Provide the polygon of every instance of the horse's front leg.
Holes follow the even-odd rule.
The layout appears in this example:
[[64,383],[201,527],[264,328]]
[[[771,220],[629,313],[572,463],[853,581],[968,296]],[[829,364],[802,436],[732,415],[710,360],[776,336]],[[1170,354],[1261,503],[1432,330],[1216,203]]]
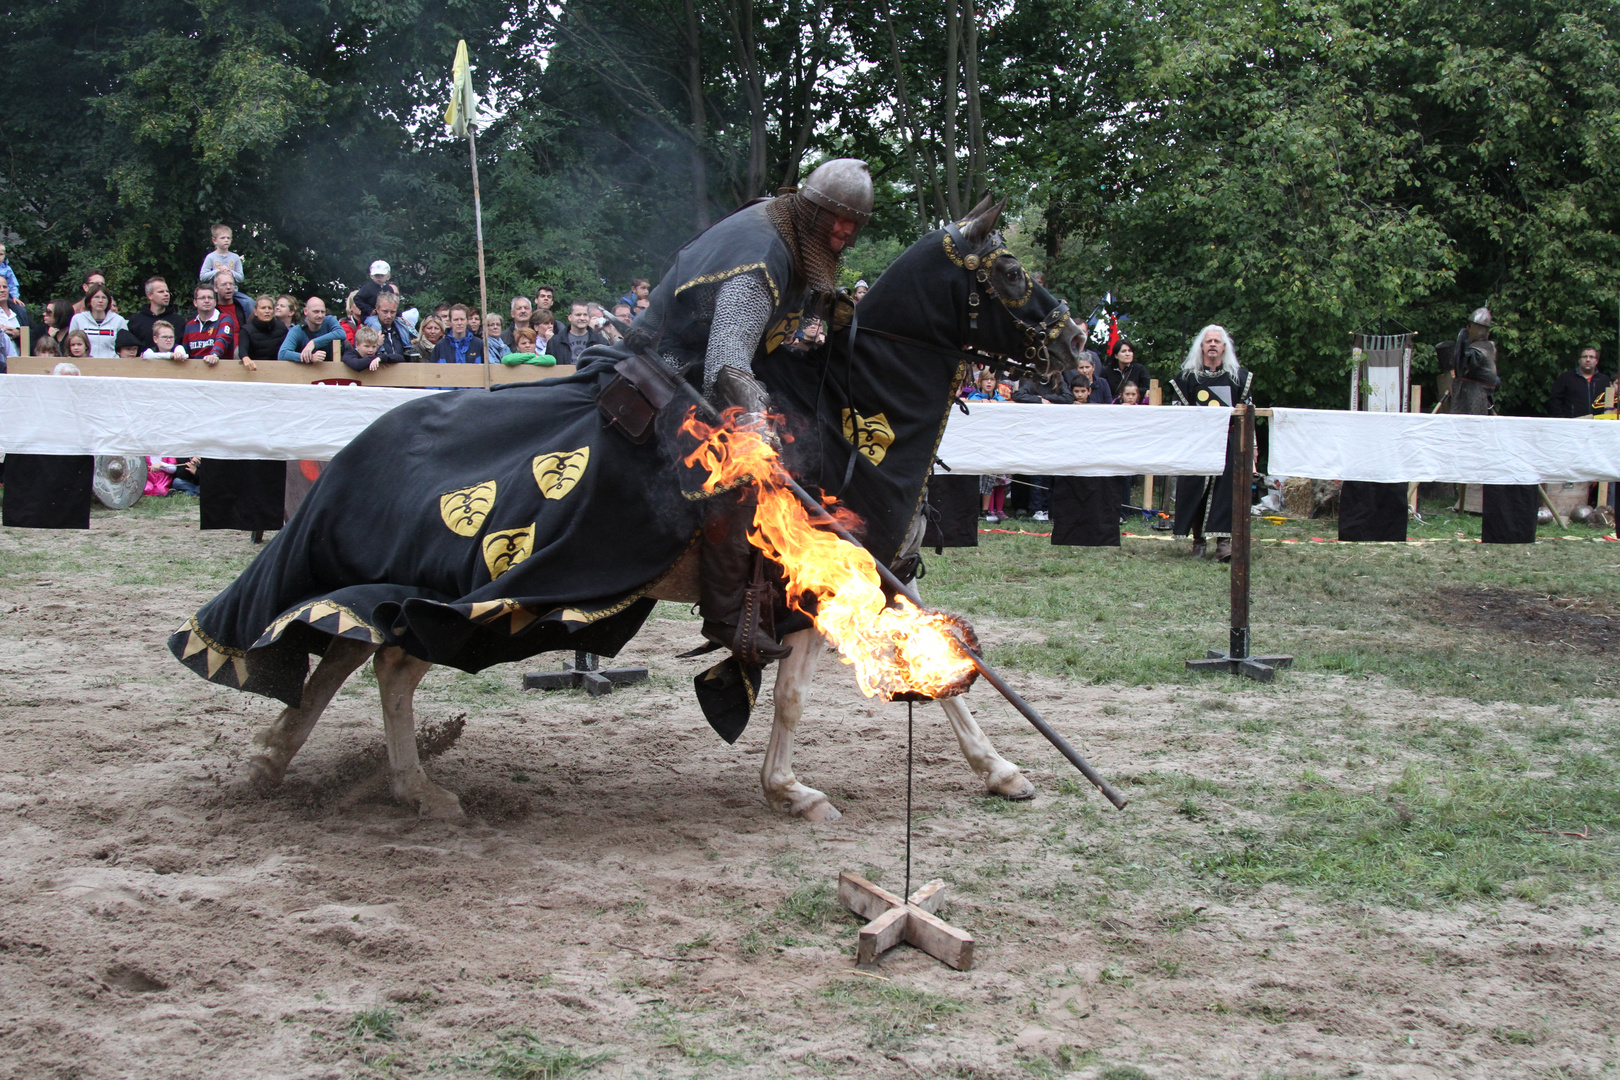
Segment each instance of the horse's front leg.
[[417,806],[421,817],[455,821],[463,819],[464,813],[456,795],[429,780],[420,763],[414,727],[414,691],[432,664],[414,657],[399,647],[389,646],[377,651],[375,665],[382,701],[386,743],[389,759],[391,792],[397,800]]
[[957,738],[964,757],[972,770],[984,781],[989,792],[1013,800],[1024,800],[1034,797],[1034,786],[1021,772],[1019,767],[1001,757],[979,727],[960,695],[939,701]]
[[299,706],[286,708],[270,726],[257,734],[254,740],[264,751],[248,759],[248,780],[261,790],[270,790],[282,784],[289,763],[305,742],[327,706],[349,676],[376,650],[376,646],[342,637],[332,637],[322,658],[304,685]]
[[792,647],[792,654],[779,662],[774,692],[774,713],[772,729],[762,767],[761,780],[766,800],[771,807],[816,822],[832,822],[842,816],[823,792],[799,783],[792,770],[793,739],[824,644],[817,630],[810,629],[788,635],[782,643]]

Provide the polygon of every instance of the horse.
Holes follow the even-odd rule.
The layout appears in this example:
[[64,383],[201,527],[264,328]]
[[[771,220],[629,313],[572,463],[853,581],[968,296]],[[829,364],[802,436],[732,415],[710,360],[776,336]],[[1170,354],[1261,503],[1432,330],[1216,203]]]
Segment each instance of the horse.
[[[1075,365],[1078,329],[1064,305],[1031,279],[994,228],[1002,206],[987,197],[964,219],[923,236],[895,261],[851,312],[850,329],[833,335],[814,378],[805,378],[805,357],[780,348],[756,363],[756,373],[785,413],[801,420],[787,464],[823,491],[837,496],[864,519],[865,541],[877,558],[892,566],[907,565],[922,546],[924,489],[945,423],[971,360],[1053,381]],[[258,749],[247,762],[247,781],[264,792],[276,788],[340,686],[364,661],[372,660],[380,689],[391,794],[427,818],[458,820],[464,816],[457,796],[429,779],[418,756],[413,692],[434,663],[385,638],[378,627],[395,624],[403,604],[379,605],[372,625],[343,602],[350,594],[340,588],[286,610],[259,642],[296,630],[288,639],[322,654],[313,672],[275,695],[290,704],[255,739]],[[814,627],[785,635],[791,654],[777,664],[772,727],[760,778],[770,807],[811,821],[828,822],[841,816],[824,793],[799,781],[792,769],[793,741],[824,644]],[[1027,800],[1035,789],[1019,768],[996,752],[959,696],[940,702],[970,768],[993,795]],[[206,677],[264,693],[250,653],[211,639],[195,616],[170,642],[172,651]],[[633,596],[648,607],[657,599],[689,605],[697,601],[697,550],[689,544],[682,555]],[[497,496],[492,482],[443,495],[445,526],[470,537]],[[506,598],[459,608],[482,625],[511,616],[511,636],[529,628],[535,616]],[[540,467],[553,454],[535,457],[535,480],[556,490],[571,485],[569,455]],[[507,530],[492,577],[528,554]],[[260,556],[265,559],[280,542],[302,543],[297,516]],[[320,484],[341,483],[348,448],[324,471]],[[505,654],[477,665],[523,657]]]

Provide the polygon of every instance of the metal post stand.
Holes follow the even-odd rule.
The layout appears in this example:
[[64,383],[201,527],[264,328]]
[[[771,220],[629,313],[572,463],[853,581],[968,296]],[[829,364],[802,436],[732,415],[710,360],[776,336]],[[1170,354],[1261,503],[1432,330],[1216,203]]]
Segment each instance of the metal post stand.
[[1293,656],[1251,656],[1249,616],[1251,533],[1250,493],[1252,489],[1255,439],[1255,413],[1252,407],[1239,404],[1233,408],[1233,425],[1237,428],[1232,451],[1233,475],[1230,578],[1231,582],[1230,605],[1231,612],[1229,649],[1224,652],[1209,649],[1206,659],[1185,661],[1188,669],[1241,674],[1261,682],[1272,681],[1276,669],[1291,666]]
[[576,651],[574,662],[558,672],[523,675],[523,688],[528,689],[567,689],[582,688],[593,698],[611,693],[615,686],[629,685],[648,679],[648,668],[642,667],[599,669],[599,656],[585,651]]

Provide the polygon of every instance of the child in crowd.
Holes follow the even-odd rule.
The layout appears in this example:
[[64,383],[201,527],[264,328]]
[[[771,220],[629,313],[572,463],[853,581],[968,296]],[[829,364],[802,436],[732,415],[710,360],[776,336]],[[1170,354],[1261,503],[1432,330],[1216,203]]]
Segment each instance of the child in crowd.
[[509,349],[502,337],[503,323],[501,316],[491,313],[488,317],[487,324],[490,331],[486,338],[488,345],[490,362],[502,361]]
[[1140,387],[1136,383],[1127,381],[1122,384],[1119,397],[1116,403],[1128,405],[1142,404]]
[[1070,388],[1076,403],[1090,403],[1092,399],[1093,385],[1088,377],[1081,375],[1071,381]]
[[339,325],[343,328],[348,345],[354,345],[356,341],[356,331],[365,322],[356,300],[358,289],[349,293],[345,303],[345,316],[339,320]]
[[157,321],[153,325],[152,333],[154,345],[140,354],[141,358],[154,359],[168,359],[178,361],[186,360],[189,356],[183,346],[176,344],[174,327],[166,321]]
[[377,328],[362,325],[355,331],[353,343],[343,347],[342,360],[347,366],[356,371],[370,370],[375,371],[379,370],[383,362],[378,353],[381,343],[381,333]]
[[1011,475],[981,475],[979,479],[980,485],[982,516],[985,521],[993,524],[1004,520],[1007,516],[1005,508],[1005,498],[1012,479]]
[[67,336],[67,348],[66,357],[77,359],[88,358],[90,354],[90,343],[87,335],[82,330],[74,329]]
[[193,496],[200,496],[200,485],[198,473],[201,462],[200,457],[194,456],[182,463],[172,458],[163,458],[162,461],[173,464],[170,488],[174,491]]
[[115,339],[115,348],[117,356],[121,358],[138,358],[140,354],[140,342],[131,330],[125,329],[117,332]]
[[555,357],[536,352],[538,336],[535,330],[529,327],[519,327],[514,336],[517,343],[516,349],[507,353],[501,358],[501,362],[507,365],[529,364],[541,366],[555,366]]
[[56,339],[48,334],[42,334],[38,339],[32,342],[32,352],[35,357],[57,357],[61,355]]
[[231,228],[223,224],[216,224],[210,229],[214,248],[204,259],[199,274],[199,281],[212,284],[217,273],[227,270],[231,272],[235,282],[239,285],[244,281],[244,265],[241,257],[230,251],[233,235]]
[[1106,382],[1100,379],[1097,372],[1096,357],[1089,349],[1080,353],[1077,364],[1077,374],[1071,376],[1071,388],[1076,394],[1076,402],[1080,404],[1081,400],[1078,395],[1078,384],[1082,377],[1090,389],[1085,401],[1095,403],[1112,403],[1112,396],[1108,389]]
[[1006,401],[1010,399],[1010,394],[1001,393],[1003,388],[998,385],[994,371],[987,367],[979,376],[976,383],[966,396],[968,401]]
[[9,262],[4,244],[0,242],[0,277],[5,280],[9,287],[11,299],[16,302],[21,303],[20,288],[15,272]]
[[156,497],[166,497],[170,494],[171,486],[177,466],[175,458],[147,456],[147,478],[143,491],[143,496]]

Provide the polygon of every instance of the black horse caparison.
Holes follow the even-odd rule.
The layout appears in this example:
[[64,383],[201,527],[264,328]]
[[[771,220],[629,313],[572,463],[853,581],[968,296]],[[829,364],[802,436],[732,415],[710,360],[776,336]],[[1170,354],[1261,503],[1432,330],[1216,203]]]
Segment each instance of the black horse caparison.
[[[581,649],[612,656],[640,629],[657,600],[695,601],[695,546],[702,506],[683,494],[673,449],[658,437],[637,445],[604,426],[595,395],[613,375],[610,363],[592,363],[570,376],[491,391],[456,391],[409,402],[376,421],[334,458],[293,518],[231,586],[197,612],[169,641],[176,658],[209,681],[275,697],[288,707],[258,737],[248,774],[259,787],[275,787],[344,680],[372,657],[381,691],[392,793],[428,817],[460,818],[459,800],[425,776],[415,744],[413,691],[433,663],[473,671],[547,651]],[[919,542],[923,490],[957,388],[972,360],[1052,379],[1076,363],[1067,308],[1032,280],[993,229],[1001,208],[987,199],[964,219],[917,241],[879,279],[858,307],[854,334],[837,330],[821,355],[775,350],[755,366],[794,434],[786,460],[803,484],[836,496],[863,520],[866,545],[887,565],[903,563]],[[773,729],[762,776],[770,805],[814,819],[839,816],[823,794],[796,781],[790,767],[792,736],[820,648],[813,628],[788,635],[795,652],[779,668]],[[993,792],[1020,799],[1034,790],[1017,769],[994,752],[959,698],[943,703],[970,764]]]

